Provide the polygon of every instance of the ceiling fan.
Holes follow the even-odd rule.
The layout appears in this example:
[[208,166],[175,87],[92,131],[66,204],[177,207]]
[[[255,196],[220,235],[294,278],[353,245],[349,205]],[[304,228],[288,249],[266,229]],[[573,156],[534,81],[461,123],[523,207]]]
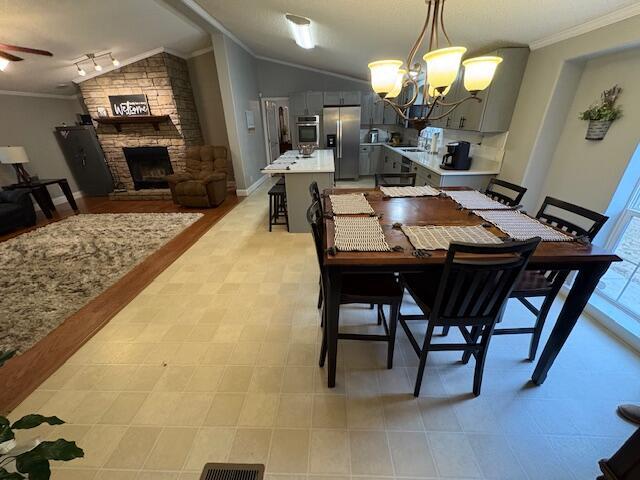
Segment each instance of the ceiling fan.
[[51,52],[43,50],[13,45],[5,44],[0,43],[0,71],[4,71],[10,62],[15,62],[24,60],[20,57],[8,52],[8,51],[19,52],[38,55],[48,56],[50,57],[54,55]]

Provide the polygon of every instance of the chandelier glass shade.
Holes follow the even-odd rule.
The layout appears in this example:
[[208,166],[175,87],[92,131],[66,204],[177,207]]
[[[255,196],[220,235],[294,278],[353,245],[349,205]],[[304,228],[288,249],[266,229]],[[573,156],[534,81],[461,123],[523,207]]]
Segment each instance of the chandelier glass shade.
[[[376,61],[368,64],[371,75],[371,84],[374,91],[404,119],[416,124],[428,124],[432,120],[436,120],[447,116],[461,104],[470,100],[480,102],[479,93],[491,84],[497,68],[502,61],[500,57],[488,56],[472,58],[463,61],[463,57],[467,50],[464,46],[452,46],[444,24],[444,8],[445,0],[425,0],[427,8],[427,15],[424,25],[405,62],[395,59]],[[448,103],[443,100],[450,91],[459,74],[461,65],[465,68],[463,84],[469,95]],[[419,98],[420,89],[423,89],[421,108],[416,110],[422,113],[420,117],[410,118],[409,109]],[[428,52],[422,57],[425,64],[414,62],[414,58],[428,35]],[[444,111],[436,117],[432,116],[436,106],[442,106]],[[398,101],[404,88],[409,95],[403,102]],[[441,35],[447,46],[440,48]]]

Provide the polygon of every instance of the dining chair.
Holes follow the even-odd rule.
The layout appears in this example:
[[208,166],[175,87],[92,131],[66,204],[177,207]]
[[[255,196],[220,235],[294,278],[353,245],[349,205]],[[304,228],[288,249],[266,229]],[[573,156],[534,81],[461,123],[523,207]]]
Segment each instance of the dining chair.
[[[487,187],[484,193],[494,200],[506,205],[513,207],[520,205],[522,199],[527,190],[527,188],[502,180],[494,178],[491,178]],[[497,185],[499,190],[495,190]],[[515,196],[508,195],[513,193]]]
[[393,187],[404,186],[415,186],[416,179],[417,173],[383,173],[381,174],[375,174],[375,186]]
[[[313,203],[318,203],[320,210],[321,216],[324,216],[324,212],[323,201],[318,188],[317,182],[314,181],[309,184],[309,192]],[[319,283],[319,291],[317,307],[319,310],[322,306],[323,302],[323,294],[321,282],[322,282],[322,278],[320,278]]]
[[[403,284],[427,319],[426,334],[421,348],[407,322],[412,317],[400,316],[399,321],[419,359],[414,395],[419,396],[427,358],[430,351],[463,351],[463,363],[467,363],[472,354],[476,362],[474,375],[473,392],[477,397],[480,393],[485,360],[488,348],[495,325],[517,280],[524,270],[531,255],[540,241],[538,236],[526,241],[491,244],[450,243],[442,273],[438,276],[431,271],[401,275]],[[431,343],[435,326],[458,327],[465,343]]]
[[[399,313],[403,295],[403,288],[394,274],[364,274],[345,274],[342,278],[342,287],[339,301],[340,305],[355,304],[373,304],[378,306],[378,314],[385,333],[381,334],[359,334],[338,332],[338,339],[366,341],[384,341],[388,342],[387,357],[387,368],[392,369],[396,333]],[[327,282],[324,261],[323,239],[324,235],[324,220],[321,207],[315,200],[307,210],[307,219],[311,227],[321,274],[321,288],[326,299]],[[323,334],[319,365],[323,367],[327,353],[326,327]],[[384,313],[383,306],[389,306],[389,319]],[[326,304],[322,310],[323,321],[327,311]],[[326,326],[326,320],[322,324]]]
[[[517,298],[536,318],[534,327],[496,328],[494,334],[498,335],[519,334],[528,334],[532,335],[530,344],[528,360],[533,361],[536,356],[537,350],[546,319],[554,300],[570,272],[555,270],[551,271],[527,271],[520,278],[511,294],[511,298]],[[536,216],[537,219],[567,233],[592,241],[608,219],[606,216],[579,206],[547,196]],[[537,308],[528,298],[543,298],[541,307]],[[586,226],[582,227],[576,224],[579,218]],[[566,215],[574,220],[567,220],[558,215]]]

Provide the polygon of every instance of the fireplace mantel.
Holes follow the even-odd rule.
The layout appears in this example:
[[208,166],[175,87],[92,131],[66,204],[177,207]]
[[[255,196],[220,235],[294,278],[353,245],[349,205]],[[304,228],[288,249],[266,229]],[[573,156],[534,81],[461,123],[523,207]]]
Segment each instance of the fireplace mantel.
[[170,115],[146,115],[144,116],[123,116],[101,117],[94,118],[94,120],[100,124],[107,125],[113,125],[118,132],[122,132],[122,124],[140,124],[147,123],[152,125],[155,131],[159,131],[159,124],[170,120]]

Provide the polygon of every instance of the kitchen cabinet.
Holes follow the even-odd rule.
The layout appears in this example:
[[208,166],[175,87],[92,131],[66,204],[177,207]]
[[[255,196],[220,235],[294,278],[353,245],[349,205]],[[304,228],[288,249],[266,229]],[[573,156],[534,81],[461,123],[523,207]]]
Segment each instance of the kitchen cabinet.
[[328,106],[347,105],[361,105],[361,91],[333,91],[331,92],[324,92],[324,105]]
[[383,118],[383,122],[381,122],[385,125],[395,125],[397,122],[397,114],[393,108],[388,104],[383,102],[384,104]]
[[372,92],[363,94],[361,100],[361,125],[369,126],[372,125],[382,125],[384,120],[384,103],[377,94]]
[[289,98],[290,109],[294,116],[317,115],[321,115],[324,105],[324,92],[308,91],[306,92],[300,92],[291,94]]
[[381,154],[383,153],[384,147],[380,145],[360,145],[359,162],[360,168],[359,175],[362,176],[373,175],[381,171],[382,171],[381,163]]
[[[483,102],[470,101],[466,102],[452,112],[440,126],[447,128],[490,133],[507,131],[509,127],[530,51],[527,47],[510,47],[499,49],[487,54],[502,57],[503,61],[497,68],[495,76],[490,86],[477,95]],[[463,67],[461,73],[446,101],[453,102],[461,99],[469,95],[463,84]]]
[[383,152],[383,161],[380,170],[382,170],[382,173],[401,173],[402,156],[397,153],[385,148]]

